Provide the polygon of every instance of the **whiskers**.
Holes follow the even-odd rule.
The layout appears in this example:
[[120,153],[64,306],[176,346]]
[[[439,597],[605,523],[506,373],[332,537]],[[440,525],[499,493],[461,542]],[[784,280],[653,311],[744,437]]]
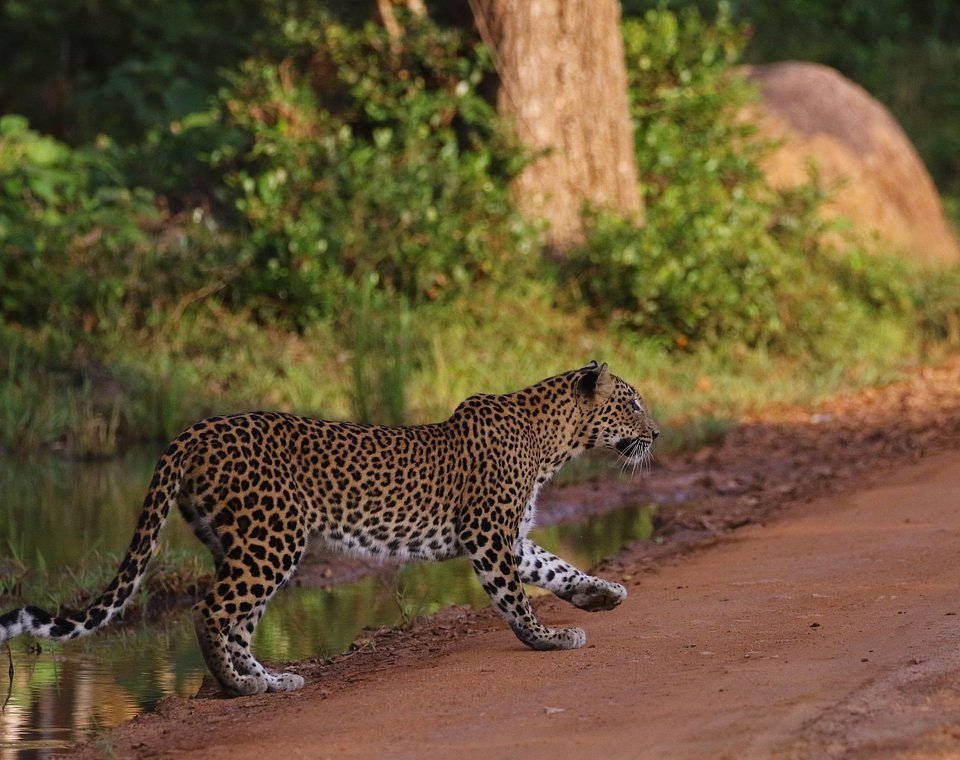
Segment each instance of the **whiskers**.
[[618,460],[621,475],[626,475],[628,470],[630,477],[635,477],[638,471],[642,475],[650,472],[653,459],[651,442],[640,439],[636,439],[621,452],[619,452]]
[[617,451],[618,455],[617,462],[621,476],[635,477],[638,472],[642,475],[649,474],[654,458],[652,452],[653,439],[649,436],[635,438],[625,445],[622,438],[619,443],[608,427],[603,426],[597,429],[592,437],[594,444]]

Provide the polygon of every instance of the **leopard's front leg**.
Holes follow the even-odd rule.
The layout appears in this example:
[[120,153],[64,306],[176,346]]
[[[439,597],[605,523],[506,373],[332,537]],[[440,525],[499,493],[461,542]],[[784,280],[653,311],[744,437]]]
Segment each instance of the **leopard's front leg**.
[[579,608],[588,611],[598,611],[614,609],[625,599],[627,594],[625,586],[586,574],[564,560],[554,555],[524,536],[516,541],[516,548],[519,574],[523,582],[532,584],[548,590]]
[[582,647],[587,637],[581,628],[550,628],[541,624],[536,618],[522,585],[513,549],[514,540],[499,529],[488,532],[471,528],[463,528],[460,533],[460,542],[471,561],[480,583],[490,598],[494,607],[506,621],[519,639],[529,647],[538,650],[572,649]]

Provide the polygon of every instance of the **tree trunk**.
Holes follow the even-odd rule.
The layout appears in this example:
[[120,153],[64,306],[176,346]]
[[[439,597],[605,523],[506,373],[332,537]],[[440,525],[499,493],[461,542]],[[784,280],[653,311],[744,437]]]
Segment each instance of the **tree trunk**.
[[422,0],[380,0],[376,0],[377,15],[392,40],[397,43],[402,36],[402,30],[397,20],[393,9],[394,5],[401,5],[406,7],[414,14],[421,17],[426,15],[426,9]]
[[642,224],[643,207],[636,168],[618,0],[469,0],[478,27],[493,55],[500,81],[497,96],[497,109],[511,117],[520,141],[540,156],[516,180],[514,189],[518,205],[529,216],[544,218],[550,223],[549,242],[559,251],[582,241],[581,211],[585,203],[630,215]]

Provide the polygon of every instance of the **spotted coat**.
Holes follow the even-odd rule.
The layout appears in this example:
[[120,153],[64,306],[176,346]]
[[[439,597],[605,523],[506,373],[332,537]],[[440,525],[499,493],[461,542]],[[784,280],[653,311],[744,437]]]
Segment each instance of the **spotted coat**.
[[311,537],[332,548],[370,556],[406,560],[441,560],[466,553],[492,603],[524,645],[541,650],[581,647],[586,637],[580,628],[549,628],[537,621],[522,584],[538,585],[586,611],[615,608],[627,596],[623,586],[587,575],[534,543],[527,535],[535,522],[535,501],[540,489],[568,459],[594,446],[617,450],[629,465],[645,460],[658,431],[635,389],[595,362],[508,395],[474,395],[463,402],[446,422],[416,427],[389,427],[326,421],[279,413],[260,412],[209,418],[193,425],[172,442],[158,462],[134,535],[114,580],[91,606],[79,613],[56,616],[31,606],[0,615],[0,642],[22,633],[55,640],[73,639],[99,629],[120,614],[140,584],[169,511],[174,503],[213,556],[217,579],[193,612],[199,644],[210,670],[228,691],[239,694],[298,689],[304,682],[297,674],[269,672],[251,654],[251,637],[269,599],[291,577]]

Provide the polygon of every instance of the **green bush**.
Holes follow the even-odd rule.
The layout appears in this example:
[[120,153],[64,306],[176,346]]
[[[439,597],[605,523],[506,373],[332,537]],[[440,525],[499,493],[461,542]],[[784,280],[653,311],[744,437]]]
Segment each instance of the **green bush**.
[[227,175],[247,227],[246,244],[252,266],[241,285],[261,306],[299,324],[338,312],[344,291],[360,292],[370,284],[405,298],[411,305],[452,295],[476,281],[515,275],[534,249],[530,231],[515,212],[508,198],[508,182],[522,166],[521,154],[501,138],[495,111],[477,92],[489,65],[482,48],[468,45],[460,33],[409,18],[402,46],[392,42],[382,29],[371,24],[358,31],[331,21],[287,25],[288,53],[282,60],[256,59],[246,64],[225,96],[228,125],[248,133],[251,143],[237,169]]
[[[601,314],[638,333],[683,346],[696,342],[715,343],[728,337],[749,344],[772,342],[786,328],[777,290],[789,272],[775,230],[781,201],[765,182],[756,162],[765,147],[735,114],[752,99],[752,91],[731,69],[744,45],[743,35],[722,8],[716,21],[708,24],[694,8],[677,14],[662,8],[648,11],[642,21],[626,20],[623,26],[638,166],[647,209],[646,228],[638,231],[629,221],[594,212],[587,216],[588,244],[573,252],[562,272],[576,284],[577,292]],[[800,228],[815,217],[815,204],[791,210],[804,216]]]
[[31,131],[23,117],[10,115],[0,117],[0,311],[5,319],[34,324],[69,313],[88,313],[122,297],[127,281],[134,273],[124,270],[128,252],[146,246],[144,227],[156,220],[151,194],[110,183],[111,167],[99,150],[74,150],[53,139]]
[[920,326],[930,335],[948,335],[955,310],[940,277],[919,270],[898,259],[868,256],[850,239],[839,249],[826,242],[828,230],[842,238],[841,228],[827,224],[818,213],[827,192],[814,174],[806,184],[785,191],[771,188],[758,168],[758,160],[771,146],[757,139],[738,114],[754,95],[733,68],[745,44],[742,31],[731,23],[727,7],[721,4],[716,20],[708,23],[694,7],[675,13],[662,7],[623,24],[639,168],[647,206],[647,225],[640,231],[628,220],[602,213],[587,214],[588,243],[573,252],[560,272],[574,283],[576,296],[590,303],[595,313],[640,335],[681,347],[729,342],[788,351],[829,352],[827,344],[878,317],[889,317]]
[[5,64],[0,70],[0,99],[6,110],[26,115],[35,128],[75,146],[88,143],[103,134],[124,145],[140,143],[148,133],[205,107],[208,99],[224,84],[223,70],[237,65],[258,46],[269,43],[273,29],[266,19],[275,3],[265,0],[142,0],[133,3],[128,0],[58,0],[54,2],[7,0],[0,7],[0,49],[5,50]]
[[74,149],[30,129],[23,116],[0,116],[0,320],[34,327],[48,323],[88,331],[98,324],[141,323],[152,310],[178,305],[199,289],[216,292],[238,275],[239,267],[226,235],[201,207],[174,216],[151,191],[125,184],[117,153],[108,139],[95,146]]

